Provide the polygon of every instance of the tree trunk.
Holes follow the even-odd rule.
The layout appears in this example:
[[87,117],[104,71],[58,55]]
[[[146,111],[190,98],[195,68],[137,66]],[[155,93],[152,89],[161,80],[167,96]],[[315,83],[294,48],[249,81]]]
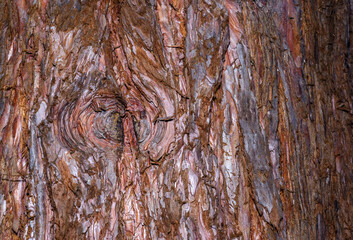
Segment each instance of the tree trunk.
[[1,0],[0,5],[0,77],[0,239],[353,239],[353,136],[352,28],[353,6],[352,1],[260,0],[202,0],[153,0],[145,1],[123,0]]

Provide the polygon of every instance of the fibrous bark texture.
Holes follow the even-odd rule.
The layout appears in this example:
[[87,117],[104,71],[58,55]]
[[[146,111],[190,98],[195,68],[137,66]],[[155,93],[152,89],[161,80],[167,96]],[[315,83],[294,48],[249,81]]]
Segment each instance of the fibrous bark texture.
[[232,0],[96,0],[1,0],[0,9],[0,239],[353,239],[353,139],[352,26],[353,3],[349,0]]

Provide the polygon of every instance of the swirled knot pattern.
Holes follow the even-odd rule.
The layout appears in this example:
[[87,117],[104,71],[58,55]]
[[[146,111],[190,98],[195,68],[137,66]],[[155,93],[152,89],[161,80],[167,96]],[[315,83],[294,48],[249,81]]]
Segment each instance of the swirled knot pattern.
[[125,109],[122,98],[118,94],[111,92],[105,90],[83,96],[70,103],[66,103],[59,111],[58,118],[57,127],[59,134],[60,141],[71,150],[79,150],[85,152],[91,152],[97,150],[103,150],[112,149],[122,150],[124,140],[124,136],[122,120],[125,114]]

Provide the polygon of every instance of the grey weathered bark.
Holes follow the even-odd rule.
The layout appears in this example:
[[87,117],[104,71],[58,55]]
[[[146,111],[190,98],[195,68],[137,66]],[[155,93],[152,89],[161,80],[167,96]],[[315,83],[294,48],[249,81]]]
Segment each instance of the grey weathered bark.
[[352,239],[353,154],[352,141],[353,110],[352,57],[352,1],[299,1],[161,0],[140,1],[84,0],[5,0],[0,2],[0,50],[0,177],[0,239],[333,239]]

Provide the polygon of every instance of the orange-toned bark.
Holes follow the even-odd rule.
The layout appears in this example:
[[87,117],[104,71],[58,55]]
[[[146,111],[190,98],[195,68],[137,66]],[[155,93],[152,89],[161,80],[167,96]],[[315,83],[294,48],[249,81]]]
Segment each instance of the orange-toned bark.
[[0,2],[0,176],[0,239],[351,239],[353,230],[352,178],[353,174],[352,120],[352,4],[348,1],[293,1],[169,0],[134,1],[90,0],[5,0]]

